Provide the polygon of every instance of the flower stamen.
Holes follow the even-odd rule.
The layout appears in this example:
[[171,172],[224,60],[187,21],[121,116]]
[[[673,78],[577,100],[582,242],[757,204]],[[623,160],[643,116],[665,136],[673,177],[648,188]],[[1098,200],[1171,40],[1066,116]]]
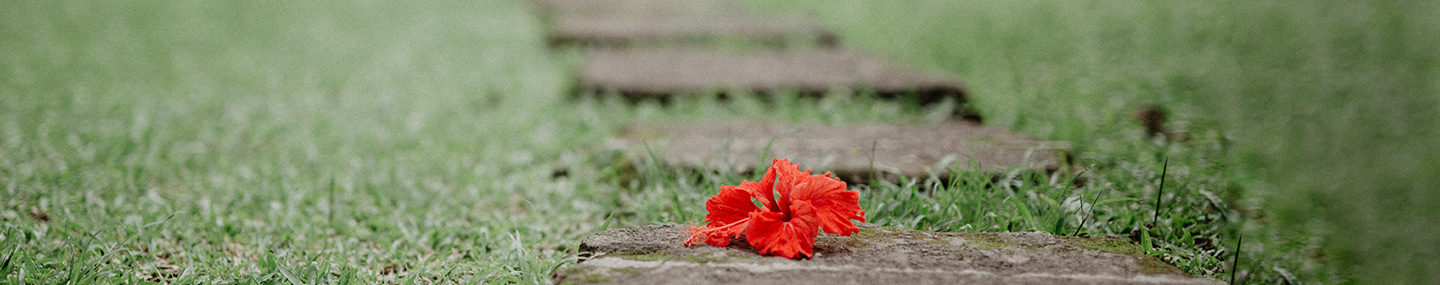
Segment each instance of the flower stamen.
[[697,242],[704,242],[709,237],[717,232],[723,232],[724,230],[739,226],[746,225],[750,218],[746,218],[719,227],[707,228],[696,227],[692,226],[685,230],[683,232],[692,236],[686,240],[685,245],[687,247],[692,246]]

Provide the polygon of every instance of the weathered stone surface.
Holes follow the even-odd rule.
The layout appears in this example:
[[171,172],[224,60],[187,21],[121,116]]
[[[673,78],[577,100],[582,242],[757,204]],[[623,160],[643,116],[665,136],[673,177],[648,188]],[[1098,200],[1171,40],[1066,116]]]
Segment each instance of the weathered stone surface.
[[959,79],[912,70],[880,59],[852,52],[827,49],[783,52],[769,51],[745,53],[689,49],[637,49],[618,51],[596,51],[589,53],[580,70],[579,85],[582,91],[603,92],[616,92],[630,96],[667,96],[736,90],[760,93],[785,90],[806,93],[821,93],[842,88],[857,90],[871,90],[883,96],[916,95],[921,104],[951,97],[958,103],[965,103],[966,89]]
[[750,122],[710,123],[681,123],[632,126],[622,132],[612,146],[646,153],[644,148],[647,143],[662,164],[692,168],[721,168],[745,173],[761,163],[757,160],[768,147],[768,157],[790,159],[805,168],[822,172],[829,171],[848,181],[863,181],[873,173],[906,175],[911,177],[944,176],[951,168],[963,171],[999,172],[1015,169],[1043,170],[1062,166],[1064,153],[1069,147],[1067,143],[1038,141],[1002,129],[985,127],[970,122],[951,121],[930,125],[904,125],[870,124],[835,126]]
[[745,39],[781,42],[792,39],[811,40],[825,46],[833,46],[836,42],[836,35],[830,30],[807,18],[794,15],[759,15],[751,12],[735,1],[711,0],[694,1],[678,0],[541,0],[537,2],[542,9],[550,14],[551,23],[549,38],[552,44],[579,43],[594,45],[628,45],[639,42],[672,42],[680,40],[707,39]]
[[1061,237],[1037,233],[943,233],[921,232],[861,225],[861,232],[849,237],[822,234],[816,241],[814,259],[800,260],[758,256],[742,239],[725,248],[703,245],[687,248],[682,246],[685,238],[680,225],[668,224],[625,230],[613,230],[590,235],[582,241],[581,250],[595,252],[591,258],[557,272],[553,279],[560,284],[614,283],[619,284],[921,284],[1221,284],[1214,280],[1185,276],[1177,269],[1154,258],[1140,254],[1136,245],[1114,239]]

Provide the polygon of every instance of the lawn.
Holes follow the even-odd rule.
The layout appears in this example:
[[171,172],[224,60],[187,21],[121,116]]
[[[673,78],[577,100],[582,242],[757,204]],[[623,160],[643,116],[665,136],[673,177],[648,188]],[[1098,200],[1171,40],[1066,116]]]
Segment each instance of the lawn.
[[[1179,152],[1205,152],[1184,167],[1217,167],[1196,174],[1219,180],[1190,186],[1220,195],[1231,207],[1223,237],[1229,243],[1243,233],[1246,243],[1240,269],[1275,284],[1279,278],[1301,281],[1417,284],[1438,282],[1440,248],[1440,195],[1440,150],[1440,57],[1440,3],[1430,1],[1214,1],[1190,3],[1128,1],[910,1],[895,3],[844,1],[750,1],[777,10],[807,12],[840,29],[848,44],[913,64],[965,74],[977,92],[977,104],[991,124],[1004,125],[1041,137],[1075,142],[1082,157],[1100,165],[1145,163],[1147,151],[1124,146],[1134,143],[1134,107],[1158,104],[1172,112],[1171,128],[1195,138]],[[1162,152],[1175,162],[1175,149]],[[1220,146],[1202,145],[1209,138]]]
[[[706,197],[751,176],[722,171],[700,172],[661,168],[642,154],[606,150],[604,139],[631,122],[751,119],[837,124],[865,122],[923,123],[944,120],[948,112],[856,94],[813,98],[779,94],[779,100],[695,98],[633,105],[614,98],[569,98],[575,49],[547,50],[541,21],[524,0],[384,2],[324,1],[0,1],[0,154],[0,283],[427,283],[546,283],[552,270],[574,262],[580,236],[607,228],[701,221]],[[1435,280],[1440,173],[1440,119],[1437,4],[1376,1],[1166,3],[1134,1],[803,1],[750,3],[761,9],[807,13],[840,31],[842,44],[922,68],[961,74],[974,89],[975,106],[989,123],[1046,139],[1071,141],[1080,167],[1047,175],[1015,172],[998,175],[958,173],[952,181],[925,177],[856,186],[871,223],[937,231],[1038,231],[1060,235],[1119,236],[1189,273],[1229,281],[1238,238],[1244,236],[1237,281],[1424,283]],[[1149,138],[1133,116],[1137,107],[1153,105],[1168,109],[1178,140]]]

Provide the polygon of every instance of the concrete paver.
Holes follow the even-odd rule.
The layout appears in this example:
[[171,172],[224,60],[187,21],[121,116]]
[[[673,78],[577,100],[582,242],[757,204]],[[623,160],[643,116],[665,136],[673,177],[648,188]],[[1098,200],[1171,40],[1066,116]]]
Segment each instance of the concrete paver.
[[1070,149],[1067,143],[1035,140],[1006,130],[960,121],[950,121],[928,125],[863,124],[835,126],[737,121],[636,125],[623,131],[611,146],[646,153],[644,148],[647,143],[662,164],[692,168],[726,168],[745,173],[758,165],[760,155],[768,149],[768,157],[790,159],[804,168],[833,172],[848,181],[865,181],[873,173],[925,177],[931,174],[944,177],[950,168],[962,171],[1000,172],[1015,169],[1041,171],[1063,166],[1065,153]]
[[582,241],[580,250],[594,252],[592,257],[568,268],[557,271],[553,278],[558,284],[781,284],[786,285],[819,284],[831,285],[838,284],[1222,284],[1215,280],[1187,276],[1174,267],[1139,253],[1137,245],[1115,239],[1062,237],[1038,233],[942,233],[913,231],[862,224],[860,232],[848,237],[824,234],[817,238],[814,258],[802,260],[758,256],[741,239],[726,247],[703,245],[687,248],[682,246],[685,235],[680,224],[665,224],[632,229],[616,229],[590,235]]

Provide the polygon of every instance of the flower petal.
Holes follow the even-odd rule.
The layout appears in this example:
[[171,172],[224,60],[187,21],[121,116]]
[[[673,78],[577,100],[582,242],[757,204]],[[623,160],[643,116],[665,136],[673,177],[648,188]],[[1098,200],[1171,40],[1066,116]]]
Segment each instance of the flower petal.
[[846,184],[842,181],[830,177],[826,175],[810,175],[801,180],[792,192],[793,199],[792,203],[803,201],[814,207],[814,211],[818,225],[827,233],[838,234],[847,236],[859,230],[850,220],[865,221],[864,213],[858,204],[858,192],[846,189]]
[[749,218],[749,213],[759,210],[751,200],[752,195],[750,191],[745,190],[742,183],[742,187],[726,186],[721,186],[721,191],[715,196],[706,201],[706,209],[708,213],[705,219],[709,225],[721,226],[730,224],[743,219]]
[[[751,197],[755,198],[762,203],[765,208],[772,209],[778,209],[773,193],[775,173],[771,168],[760,182],[756,182],[744,181],[737,187],[746,192]],[[726,186],[722,186],[722,190]]]
[[788,221],[783,220],[785,214],[768,211],[759,211],[751,213],[750,223],[746,233],[746,238],[755,249],[762,255],[774,255],[788,258],[805,257],[813,257],[813,246],[818,232],[815,220],[814,208],[807,202],[800,201],[791,205],[794,216]]
[[779,199],[776,204],[776,211],[781,211],[787,216],[791,216],[790,207],[791,196],[795,186],[809,175],[809,171],[802,172],[798,170],[798,166],[793,164],[787,159],[773,159],[770,171],[776,172],[774,191],[778,193]]
[[705,219],[707,223],[704,229],[691,229],[691,238],[687,240],[687,246],[691,245],[698,240],[702,240],[711,245],[721,247],[728,246],[731,239],[743,233],[747,225],[738,223],[747,223],[751,213],[761,211],[751,200],[752,192],[744,188],[742,183],[742,187],[726,186],[722,185],[720,193],[706,201],[706,208],[708,213]]

